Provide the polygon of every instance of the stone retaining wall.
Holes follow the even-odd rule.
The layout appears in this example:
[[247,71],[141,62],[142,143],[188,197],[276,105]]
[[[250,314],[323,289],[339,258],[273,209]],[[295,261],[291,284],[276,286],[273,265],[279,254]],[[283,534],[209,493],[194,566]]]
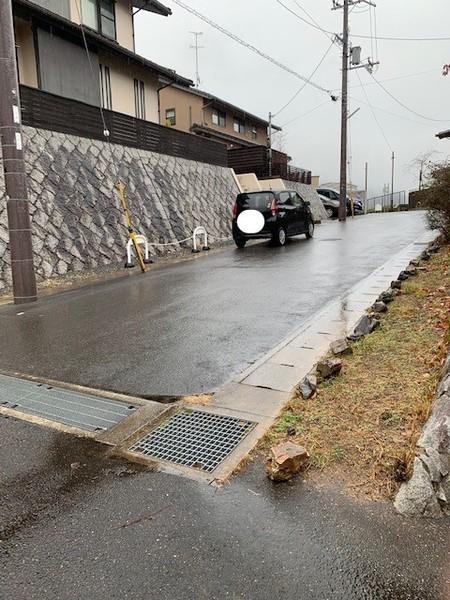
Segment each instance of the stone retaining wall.
[[[231,207],[238,190],[233,174],[230,169],[46,130],[24,127],[25,154],[33,232],[34,259],[38,280],[120,263],[124,260],[127,234],[114,185],[119,177],[125,184],[136,230],[147,236],[150,242],[161,243],[184,239],[199,225],[205,226],[213,241],[230,236]],[[10,263],[3,175],[0,175],[0,292],[11,285]],[[174,252],[177,246],[153,249],[158,253]]]
[[310,185],[305,184],[296,182],[288,181],[283,181],[286,188],[297,191],[304,199],[310,202],[311,208],[315,219],[319,221],[324,221],[328,220],[328,217],[321,201],[319,197],[315,188]]
[[450,353],[443,368],[443,376],[435,397],[431,415],[424,428],[417,445],[417,455],[414,463],[413,474],[410,480],[401,487],[395,500],[395,506],[398,512],[411,516],[439,517],[450,516],[450,376]]

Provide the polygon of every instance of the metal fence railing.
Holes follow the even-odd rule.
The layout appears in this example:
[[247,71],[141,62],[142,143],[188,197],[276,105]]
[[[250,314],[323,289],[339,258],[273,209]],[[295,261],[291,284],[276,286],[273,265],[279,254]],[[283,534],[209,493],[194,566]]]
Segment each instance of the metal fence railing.
[[389,212],[407,210],[409,209],[409,201],[405,191],[392,193],[367,199],[366,204],[366,213],[383,212]]

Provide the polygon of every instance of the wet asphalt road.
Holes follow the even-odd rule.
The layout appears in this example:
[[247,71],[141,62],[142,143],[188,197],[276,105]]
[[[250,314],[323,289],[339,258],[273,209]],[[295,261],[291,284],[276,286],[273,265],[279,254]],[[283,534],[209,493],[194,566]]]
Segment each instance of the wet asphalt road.
[[291,484],[273,485],[264,477],[262,464],[258,459],[222,490],[168,474],[139,471],[139,467],[104,458],[95,444],[10,419],[0,419],[0,596],[6,600],[226,600],[450,600],[450,521],[409,520],[395,514],[389,505],[357,502],[332,489],[297,480]]
[[294,238],[283,248],[273,248],[267,243],[252,245],[243,250],[229,249],[211,255],[153,270],[142,276],[128,277],[44,298],[35,304],[18,309],[14,306],[0,307],[0,369],[16,371],[73,383],[144,396],[211,392],[267,352],[303,321],[329,301],[344,292],[424,232],[425,222],[423,213],[401,213],[360,217],[343,224],[335,222],[317,227],[315,239]]

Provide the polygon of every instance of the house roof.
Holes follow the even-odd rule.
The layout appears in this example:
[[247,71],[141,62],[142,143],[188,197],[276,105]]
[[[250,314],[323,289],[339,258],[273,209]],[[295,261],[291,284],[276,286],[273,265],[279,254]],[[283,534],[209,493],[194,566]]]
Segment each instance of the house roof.
[[163,16],[169,16],[173,13],[170,8],[164,5],[157,0],[131,0],[134,7],[140,10],[144,10],[156,13]]
[[[245,110],[234,105],[222,99],[211,94],[195,88],[188,89],[182,85],[175,85],[176,88],[201,97],[216,105],[227,109],[233,112],[239,116],[243,116],[248,119],[261,124],[266,127],[270,124],[268,121],[260,117],[254,115]],[[282,128],[272,123],[272,128],[277,131],[282,131]]]
[[438,139],[450,138],[450,130],[447,130],[440,132],[436,134],[436,137],[440,138]]
[[[84,26],[83,30],[89,45],[108,50],[115,54],[120,56],[132,64],[138,65],[151,70],[157,73],[169,81],[186,86],[186,89],[194,83],[191,80],[179,75],[173,70],[153,62],[125,48],[112,39],[107,38]],[[14,8],[14,14],[23,17],[33,16],[36,20],[50,25],[55,33],[66,34],[66,37],[82,41],[82,32],[79,25],[65,18],[37,5],[29,0],[13,0]]]

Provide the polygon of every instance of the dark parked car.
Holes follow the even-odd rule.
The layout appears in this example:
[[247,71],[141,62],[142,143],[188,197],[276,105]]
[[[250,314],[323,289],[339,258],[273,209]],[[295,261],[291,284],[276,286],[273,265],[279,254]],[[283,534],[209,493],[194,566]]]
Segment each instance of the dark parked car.
[[[339,194],[337,191],[330,188],[318,188],[317,192],[321,200],[327,214],[331,218],[338,218],[339,202]],[[364,209],[362,201],[356,197],[353,201],[354,215],[360,215],[364,214]],[[347,195],[347,215],[350,216],[352,212],[350,199]]]
[[[314,221],[309,202],[304,200],[297,192],[288,190],[281,191],[263,191],[244,193],[238,195],[233,208],[232,232],[234,240],[238,248],[243,248],[249,239],[271,239],[277,246],[283,246],[286,242],[287,237],[304,234],[310,239],[314,233]],[[262,229],[255,233],[244,233],[238,226],[239,215],[247,210],[255,210],[261,213],[265,219],[261,221]]]

